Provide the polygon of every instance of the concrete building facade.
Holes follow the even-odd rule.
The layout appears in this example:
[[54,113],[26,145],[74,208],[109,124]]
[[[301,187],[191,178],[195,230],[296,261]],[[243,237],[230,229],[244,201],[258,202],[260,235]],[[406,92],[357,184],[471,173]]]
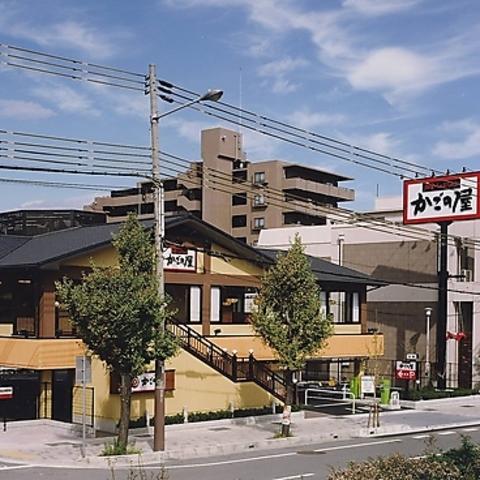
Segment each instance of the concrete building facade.
[[[334,207],[340,202],[354,200],[354,191],[338,184],[351,178],[302,165],[276,160],[249,162],[242,147],[242,137],[240,133],[224,128],[213,128],[201,132],[201,161],[191,163],[189,168],[175,177],[164,181],[166,213],[187,211],[240,240],[255,245],[261,228],[274,228],[292,224],[311,225],[321,225],[326,223],[325,215],[319,213],[312,203]],[[106,213],[109,221],[123,220],[130,211],[137,212],[141,218],[151,218],[153,214],[153,203],[152,184],[147,182],[138,184],[135,188],[113,192],[107,197],[98,197],[84,209]]]

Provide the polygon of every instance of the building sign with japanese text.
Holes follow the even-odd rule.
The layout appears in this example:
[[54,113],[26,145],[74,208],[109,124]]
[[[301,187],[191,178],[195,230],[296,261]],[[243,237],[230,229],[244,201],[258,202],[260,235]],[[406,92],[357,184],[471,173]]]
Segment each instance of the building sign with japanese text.
[[395,368],[395,378],[405,380],[416,380],[416,361],[397,361]]
[[163,262],[164,266],[164,270],[171,271],[185,271],[196,272],[196,251],[190,249],[179,247],[171,247],[164,250],[163,254],[164,260]]
[[403,211],[403,224],[432,223],[445,221],[468,220],[480,218],[480,199],[479,194],[480,172],[470,172],[453,175],[409,180],[404,182]]

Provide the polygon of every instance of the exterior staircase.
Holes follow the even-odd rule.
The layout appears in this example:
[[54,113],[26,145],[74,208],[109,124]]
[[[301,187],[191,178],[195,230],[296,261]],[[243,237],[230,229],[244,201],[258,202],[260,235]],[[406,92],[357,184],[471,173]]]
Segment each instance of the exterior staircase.
[[256,359],[252,354],[247,357],[242,357],[226,352],[208,339],[197,332],[192,328],[184,324],[174,320],[169,320],[167,324],[167,329],[179,339],[181,347],[188,352],[208,365],[215,370],[234,382],[253,382],[280,400],[285,402],[287,390],[287,386],[283,377],[269,368],[262,362]]

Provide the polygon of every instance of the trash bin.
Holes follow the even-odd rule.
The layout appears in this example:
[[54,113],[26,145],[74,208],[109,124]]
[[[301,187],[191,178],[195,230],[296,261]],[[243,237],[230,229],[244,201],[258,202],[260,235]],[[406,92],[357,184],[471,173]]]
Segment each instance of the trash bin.
[[379,402],[383,405],[388,405],[390,400],[391,384],[391,380],[387,378],[388,379],[382,379],[380,387],[380,392],[381,402]]

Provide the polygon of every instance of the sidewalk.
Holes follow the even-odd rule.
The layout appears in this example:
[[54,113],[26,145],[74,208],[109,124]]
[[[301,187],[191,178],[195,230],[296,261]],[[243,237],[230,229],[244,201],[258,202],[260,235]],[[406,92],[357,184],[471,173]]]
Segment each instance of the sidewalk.
[[[170,459],[185,459],[303,445],[359,437],[382,436],[468,426],[480,424],[480,395],[469,397],[419,402],[415,410],[391,412],[381,412],[381,428],[367,430],[368,415],[336,416],[306,412],[306,418],[300,418],[297,414],[292,427],[293,437],[285,439],[275,439],[274,435],[279,429],[279,420],[262,418],[231,421],[225,420],[210,422],[168,426],[166,433],[167,452],[161,453],[152,453],[152,438],[147,434],[131,434],[130,438],[142,452],[142,463],[150,463]],[[17,422],[9,424],[6,432],[0,431],[0,459],[11,462],[48,465],[59,465],[83,467],[101,467],[108,464],[107,458],[98,456],[108,438],[87,439],[87,458],[81,459],[81,439],[70,431],[68,424],[40,420],[26,422]],[[135,464],[138,459],[134,456],[114,458],[117,465]]]

